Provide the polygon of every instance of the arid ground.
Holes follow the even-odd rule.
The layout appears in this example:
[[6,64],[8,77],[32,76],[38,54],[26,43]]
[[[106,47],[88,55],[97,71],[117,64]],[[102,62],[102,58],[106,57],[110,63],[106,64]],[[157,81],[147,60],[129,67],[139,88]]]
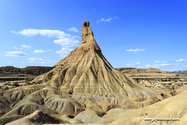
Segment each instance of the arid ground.
[[98,124],[123,125],[186,125],[187,123],[187,74],[167,73],[161,70],[152,68],[147,69],[121,68],[114,69],[104,56],[93,35],[89,22],[84,22],[81,31],[82,41],[78,47],[52,67],[44,68],[46,67],[41,68],[41,71],[37,71],[38,68],[29,67],[29,72],[27,72],[18,68],[10,67],[9,66],[7,71],[5,66],[0,72],[0,125],[20,125],[63,124],[75,124],[94,125]]

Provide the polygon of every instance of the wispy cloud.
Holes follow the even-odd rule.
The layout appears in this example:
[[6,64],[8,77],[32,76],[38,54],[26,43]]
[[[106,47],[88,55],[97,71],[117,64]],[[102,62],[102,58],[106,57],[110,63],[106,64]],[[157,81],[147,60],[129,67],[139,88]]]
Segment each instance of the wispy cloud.
[[28,55],[26,53],[19,51],[8,51],[10,52],[5,52],[5,56],[14,57],[26,57]]
[[74,40],[71,38],[68,37],[63,39],[54,40],[54,43],[59,44],[63,46],[69,47],[77,45],[77,44],[79,41],[78,40]]
[[182,62],[186,60],[183,59],[179,59],[179,60],[174,61],[176,62]]
[[102,22],[109,22],[114,18],[110,18],[106,19],[102,18],[101,19],[97,21],[97,23]]
[[45,60],[41,58],[37,58],[33,57],[32,58],[28,58],[30,64],[31,63],[40,63]]
[[145,51],[145,49],[140,49],[136,48],[138,49],[128,49],[125,51],[130,52],[134,52],[135,53]]
[[171,64],[166,63],[162,64],[156,64],[152,66],[158,68],[162,67],[175,66],[183,66],[185,64]]
[[116,16],[108,18],[105,18],[107,19],[102,18],[98,20],[97,19],[97,23],[102,22],[109,22],[113,20],[114,19],[118,19],[118,17]]
[[49,62],[41,62],[41,64],[49,64]]
[[157,61],[154,62],[156,63],[167,63],[167,61],[161,61],[157,60]]
[[52,51],[54,49],[47,49],[47,51]]
[[[57,51],[55,52],[62,55],[63,52],[61,51],[65,51],[63,49],[70,50],[71,50],[71,47],[76,46],[77,46],[77,45],[79,42],[80,41],[75,39],[79,37],[77,36],[71,35],[59,30],[55,30],[43,29],[25,29],[23,30],[18,32],[12,31],[11,32],[13,33],[20,34],[30,37],[37,35],[39,35],[51,38],[52,37],[56,38],[58,39],[54,40],[54,43],[61,45],[62,47],[62,50]],[[76,31],[75,28],[70,30],[75,31]]]
[[68,29],[68,31],[77,32],[78,32],[78,29],[76,27],[72,27]]
[[13,49],[19,49],[17,47],[13,47]]
[[23,48],[33,48],[30,46],[26,45],[22,45]]
[[143,66],[144,65],[139,65],[138,62],[134,64],[127,64],[125,65],[129,67],[142,68],[152,68],[150,67],[160,69],[165,68],[166,70],[166,68],[170,70],[173,69],[179,69],[177,70],[184,68],[186,68],[187,66],[184,64],[178,64],[180,63],[173,64],[167,63],[159,64],[161,63],[157,64],[152,64],[154,65],[147,64]]
[[47,51],[41,50],[35,50],[34,53],[42,53]]
[[160,63],[162,61],[155,61],[155,63]]
[[73,36],[69,34],[67,34],[64,32],[59,30],[55,30],[43,29],[42,30],[36,29],[24,29],[24,30],[17,32],[14,31],[13,33],[16,33],[24,35],[30,37],[37,35],[40,35],[45,36],[50,38],[52,37],[59,38],[56,40],[54,40],[54,43],[59,44],[63,46],[72,46],[76,45],[79,41],[74,39],[78,37],[79,36]]
[[151,66],[152,65],[149,64],[145,65],[145,68],[150,68]]
[[33,61],[43,61],[45,59],[39,58],[31,57],[33,58],[28,58],[28,60]]
[[118,19],[118,17],[116,16],[113,17],[116,19]]
[[132,63],[127,63],[126,66],[131,67],[135,67],[140,65],[138,64],[142,64],[139,62],[134,63],[136,64]]
[[9,31],[16,34],[20,34],[18,32],[14,31]]
[[49,64],[50,61],[53,61],[51,60],[44,60],[46,59],[31,57],[33,58],[28,58],[28,62],[31,63],[36,63],[45,64]]
[[61,57],[63,57],[71,51],[74,49],[66,48],[62,48],[61,50],[57,51],[56,52],[56,53],[61,55]]

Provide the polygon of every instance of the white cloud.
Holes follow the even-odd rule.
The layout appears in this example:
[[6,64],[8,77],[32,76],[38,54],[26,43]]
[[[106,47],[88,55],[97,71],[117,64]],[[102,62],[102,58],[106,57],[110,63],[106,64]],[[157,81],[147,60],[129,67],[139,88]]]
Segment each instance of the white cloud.
[[144,66],[146,67],[144,68],[150,68],[152,66],[148,64]]
[[142,66],[138,66],[135,68],[145,68]]
[[165,63],[163,64],[157,64],[153,65],[153,67],[160,68],[160,67],[164,67],[173,66],[171,67],[178,66],[183,66],[185,64],[171,64]]
[[169,66],[175,66],[172,64],[156,64],[152,66],[156,68],[157,68]]
[[114,18],[110,18],[106,19],[102,18],[101,19],[100,21],[109,22]]
[[68,29],[68,31],[77,32],[78,32],[78,29],[74,27],[72,27]]
[[13,49],[19,49],[17,47],[13,47]]
[[131,67],[135,67],[139,65],[140,64],[142,63],[138,62],[134,64],[130,63],[127,63],[126,66]]
[[52,51],[54,49],[47,49],[47,51]]
[[[28,37],[33,36],[39,34],[39,30],[35,29],[25,29],[16,33],[24,35],[26,36],[30,36]],[[12,32],[15,33],[15,32],[16,31]]]
[[39,58],[31,57],[33,58],[28,58],[28,60],[33,61],[43,61],[45,59]]
[[73,36],[69,34],[67,34],[64,32],[59,30],[55,30],[43,29],[42,30],[36,29],[25,29],[23,30],[18,32],[12,31],[11,32],[24,35],[29,37],[37,35],[40,35],[45,36],[50,38],[53,37],[57,38],[58,39],[54,40],[54,43],[59,44],[65,47],[76,46],[79,41],[75,39],[79,36]]
[[166,71],[179,71],[179,69],[169,69]]
[[66,55],[71,51],[74,49],[66,48],[63,47],[61,50],[57,51],[56,52],[56,53],[61,55],[61,57],[65,56]]
[[176,62],[181,62],[186,60],[183,59],[179,59],[179,60],[174,61]]
[[[64,32],[59,30],[55,30],[43,29],[42,30],[36,29],[25,29],[23,30],[18,32],[12,31],[10,32],[14,33],[21,34],[29,37],[37,35],[39,35],[51,38],[52,37],[54,37],[58,39],[54,40],[54,43],[59,44],[62,46],[62,50],[56,51],[56,53],[61,55],[62,57],[62,54],[68,54],[65,52],[67,52],[71,51],[70,47],[77,46],[77,45],[79,42],[79,41],[75,39],[79,37],[77,36],[73,36],[69,34],[67,34]],[[48,51],[52,51],[52,49],[47,49]],[[34,51],[37,52],[43,52],[41,51]],[[76,31],[75,29],[74,27],[74,31]]]
[[35,50],[34,53],[42,53],[47,51],[41,50]]
[[145,51],[145,49],[140,49],[136,48],[138,49],[128,49],[125,51],[137,53],[138,52]]
[[18,32],[14,31],[9,31],[16,34],[20,34]]
[[44,60],[46,59],[31,57],[33,58],[28,58],[28,62],[31,63],[35,63],[46,64],[50,64],[48,63],[54,60]]
[[162,61],[155,61],[155,63],[160,63]]
[[5,56],[16,57],[23,57],[27,56],[27,54],[23,52],[19,51],[11,51],[7,52],[4,53],[6,53]]
[[97,21],[97,23],[102,22],[109,22],[114,18],[110,18],[106,19],[102,18],[101,19]]
[[157,60],[157,61],[154,62],[156,63],[167,63],[167,61],[161,61]]
[[30,46],[26,45],[22,45],[23,48],[33,48]]
[[49,64],[49,62],[41,62],[41,64]]
[[127,63],[126,66],[133,66],[134,68],[135,64],[133,64]]
[[45,60],[41,58],[37,58],[33,57],[32,58],[28,58],[30,64],[31,63],[40,63],[44,61]]
[[37,35],[39,35],[39,34],[43,36],[52,37],[61,38],[68,37],[72,36],[70,34],[66,34],[65,32],[59,30],[55,30],[43,29],[42,30],[36,29],[24,29],[24,30],[17,32],[13,31],[11,32],[16,33],[24,35],[29,37]]
[[175,64],[160,64],[160,66],[173,66]]
[[63,39],[54,40],[54,43],[59,44],[63,46],[69,46],[67,47],[71,46],[74,46],[78,43],[80,42],[77,40],[75,40],[71,38],[68,37]]
[[106,19],[102,18],[99,20],[97,20],[97,23],[102,22],[109,22],[114,19],[118,19],[117,15],[116,17],[115,15],[114,18],[110,18]]

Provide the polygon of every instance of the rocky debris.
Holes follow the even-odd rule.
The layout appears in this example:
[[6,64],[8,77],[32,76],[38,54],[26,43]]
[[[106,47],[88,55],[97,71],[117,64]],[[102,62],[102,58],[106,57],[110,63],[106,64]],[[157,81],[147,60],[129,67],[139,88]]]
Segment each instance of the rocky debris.
[[167,73],[159,69],[151,68],[142,69],[132,68],[116,68],[116,70],[118,70],[122,72],[123,73]]

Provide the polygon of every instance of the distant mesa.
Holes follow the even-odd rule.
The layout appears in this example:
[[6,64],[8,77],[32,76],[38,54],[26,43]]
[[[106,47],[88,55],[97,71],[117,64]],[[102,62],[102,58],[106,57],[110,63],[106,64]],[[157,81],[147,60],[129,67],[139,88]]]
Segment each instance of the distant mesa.
[[140,69],[134,68],[115,68],[118,70],[122,72],[123,73],[167,73],[159,69],[151,68]]
[[[6,66],[4,67],[0,67],[0,72],[1,72],[0,76],[6,76],[10,74],[12,75],[23,74],[38,75],[40,75],[49,71],[54,68],[50,67],[36,66],[28,66],[24,68],[18,68],[11,66]],[[2,74],[3,73],[5,74]]]

